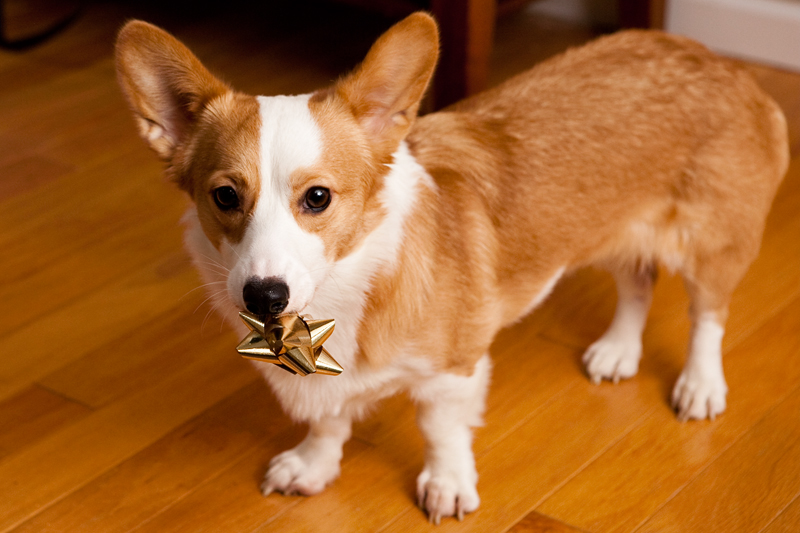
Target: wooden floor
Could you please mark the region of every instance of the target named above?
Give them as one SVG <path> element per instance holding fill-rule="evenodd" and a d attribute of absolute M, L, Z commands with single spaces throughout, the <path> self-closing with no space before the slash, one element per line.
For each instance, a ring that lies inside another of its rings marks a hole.
<path fill-rule="evenodd" d="M 237 339 L 210 311 L 181 245 L 180 217 L 186 202 L 160 175 L 160 165 L 139 140 L 115 83 L 111 53 L 114 33 L 125 18 L 139 15 L 166 26 L 188 42 L 209 65 L 243 90 L 266 94 L 307 92 L 328 82 L 355 63 L 390 20 L 341 7 L 320 7 L 310 15 L 297 12 L 197 12 L 189 2 L 147 6 L 117 2 L 88 6 L 73 27 L 41 47 L 25 53 L 0 52 L 0 409 L 0 531 L 368 531 L 399 532 L 432 530 L 413 502 L 414 480 L 423 462 L 423 444 L 413 424 L 413 409 L 403 396 L 387 401 L 372 417 L 356 426 L 354 439 L 346 445 L 341 477 L 323 494 L 312 498 L 259 495 L 259 481 L 271 456 L 301 440 L 304 429 L 290 423 L 250 366 L 234 354 Z M 666 401 L 682 364 L 688 335 L 687 300 L 679 279 L 662 274 L 645 338 L 645 354 L 638 378 L 616 385 L 592 386 L 581 372 L 580 354 L 608 325 L 616 299 L 609 275 L 588 270 L 563 281 L 542 309 L 498 338 L 492 351 L 496 367 L 485 427 L 478 429 L 475 443 L 482 507 L 461 523 L 447 519 L 438 531 L 577 531 L 800 532 L 800 76 L 754 66 L 753 70 L 789 116 L 794 160 L 768 221 L 762 253 L 735 294 L 725 345 L 725 367 L 730 390 L 728 411 L 715 422 L 678 423 Z M 591 32 L 519 13 L 500 22 L 492 78 L 495 82 L 555 52 L 591 37 Z"/>

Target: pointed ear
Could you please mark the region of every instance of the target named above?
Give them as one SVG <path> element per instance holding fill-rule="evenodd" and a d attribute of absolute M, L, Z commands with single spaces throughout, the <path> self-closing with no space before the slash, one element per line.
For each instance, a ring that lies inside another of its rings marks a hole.
<path fill-rule="evenodd" d="M 438 57 L 438 30 L 434 19 L 426 13 L 418 12 L 409 16 L 392 27 L 374 43 L 363 62 L 353 72 L 337 83 L 334 88 L 335 94 L 344 100 L 371 140 L 390 154 L 394 152 L 399 142 L 404 138 L 414 121 L 422 98 L 433 74 Z"/>
<path fill-rule="evenodd" d="M 116 45 L 116 68 L 119 82 L 136 118 L 140 134 L 162 159 L 171 160 L 177 147 L 183 142 L 199 113 L 210 100 L 231 90 L 228 86 L 213 76 L 186 47 L 170 34 L 150 24 L 140 21 L 130 21 L 120 31 Z"/>

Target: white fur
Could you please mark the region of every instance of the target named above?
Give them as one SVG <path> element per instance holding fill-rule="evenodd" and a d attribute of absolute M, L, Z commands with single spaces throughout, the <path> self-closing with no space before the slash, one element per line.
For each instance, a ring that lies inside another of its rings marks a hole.
<path fill-rule="evenodd" d="M 589 347 L 583 357 L 586 370 L 593 383 L 598 384 L 605 378 L 617 383 L 620 379 L 632 378 L 637 372 L 642 352 L 642 334 L 652 299 L 652 278 L 648 272 L 623 272 L 616 273 L 618 303 L 612 323 L 603 336 Z"/>
<path fill-rule="evenodd" d="M 700 315 L 694 322 L 688 359 L 673 391 L 672 400 L 673 405 L 678 411 L 678 419 L 683 420 L 713 418 L 725 411 L 726 403 L 727 386 L 724 376 L 722 364 L 722 341 L 724 330 L 713 313 L 706 313 Z"/>
<path fill-rule="evenodd" d="M 443 516 L 456 516 L 461 520 L 465 513 L 474 511 L 479 505 L 480 501 L 476 488 L 478 476 L 472 451 L 472 427 L 481 425 L 491 366 L 488 354 L 479 360 L 472 376 L 458 376 L 450 374 L 436 374 L 420 381 L 411 389 L 411 396 L 418 405 L 417 423 L 426 441 L 426 456 L 424 468 L 417 480 L 417 495 L 419 505 L 428 511 L 429 519 L 437 525 Z"/>
<path fill-rule="evenodd" d="M 276 456 L 272 459 L 261 488 L 264 495 L 277 491 L 287 494 L 297 493 L 307 495 L 319 493 L 333 480 L 338 477 L 343 445 L 351 436 L 351 419 L 346 417 L 330 417 L 310 424 L 308 435 L 299 445 Z"/>
<path fill-rule="evenodd" d="M 232 300 L 238 307 L 243 308 L 242 290 L 247 279 L 252 277 L 265 278 L 273 277 L 281 279 L 288 285 L 290 298 L 286 312 L 301 312 L 313 298 L 315 290 L 325 276 L 325 248 L 319 237 L 302 229 L 295 220 L 290 208 L 290 193 L 289 178 L 296 169 L 313 165 L 320 156 L 322 148 L 321 134 L 308 108 L 309 95 L 288 97 L 258 97 L 261 118 L 260 159 L 261 191 L 250 223 L 241 242 L 222 248 L 225 264 L 233 264 L 228 277 L 228 289 Z"/>
<path fill-rule="evenodd" d="M 223 238 L 220 250 L 216 249 L 203 233 L 194 206 L 188 210 L 183 220 L 187 228 L 185 241 L 195 263 L 211 291 L 215 308 L 235 327 L 239 328 L 238 309 L 244 309 L 243 292 L 244 283 L 251 277 L 275 277 L 284 280 L 290 288 L 290 299 L 287 311 L 299 312 L 305 308 L 313 297 L 315 288 L 325 276 L 324 245 L 319 237 L 303 230 L 295 221 L 289 206 L 289 176 L 298 168 L 312 165 L 319 158 L 322 147 L 321 134 L 308 108 L 309 95 L 296 96 L 258 97 L 261 125 L 259 170 L 261 179 L 259 200 L 243 238 L 240 243 L 232 243 Z"/>

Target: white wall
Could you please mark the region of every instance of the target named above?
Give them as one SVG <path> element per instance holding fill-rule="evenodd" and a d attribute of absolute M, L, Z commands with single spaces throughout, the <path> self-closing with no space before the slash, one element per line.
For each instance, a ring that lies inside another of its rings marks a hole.
<path fill-rule="evenodd" d="M 724 54 L 800 71 L 800 0 L 668 0 L 665 24 L 666 30 L 693 38 L 705 44 L 710 48 Z"/>

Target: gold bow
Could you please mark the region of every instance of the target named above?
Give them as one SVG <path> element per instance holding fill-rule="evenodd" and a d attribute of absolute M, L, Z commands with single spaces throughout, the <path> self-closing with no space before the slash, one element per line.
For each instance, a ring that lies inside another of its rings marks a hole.
<path fill-rule="evenodd" d="M 307 319 L 295 314 L 289 314 L 271 317 L 264 322 L 255 316 L 241 311 L 239 315 L 251 330 L 236 349 L 244 358 L 276 364 L 287 371 L 303 376 L 314 373 L 330 375 L 338 375 L 344 370 L 322 346 L 332 333 L 335 325 L 334 319 L 320 320 Z"/>

